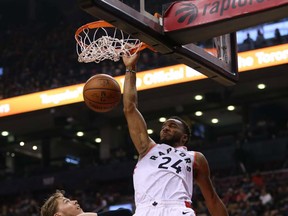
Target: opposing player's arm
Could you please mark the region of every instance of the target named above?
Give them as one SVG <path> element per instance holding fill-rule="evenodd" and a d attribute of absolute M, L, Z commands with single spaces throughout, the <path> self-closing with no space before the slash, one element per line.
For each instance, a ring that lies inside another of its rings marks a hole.
<path fill-rule="evenodd" d="M 199 187 L 205 200 L 207 208 L 212 216 L 228 216 L 228 213 L 222 201 L 217 194 L 212 184 L 210 176 L 210 171 L 208 163 L 205 157 L 202 153 L 198 152 L 197 151 L 195 157 L 194 172 L 194 178 L 196 183 Z"/>
<path fill-rule="evenodd" d="M 140 157 L 144 156 L 155 143 L 149 136 L 147 132 L 147 126 L 145 121 L 142 115 L 139 111 L 137 107 L 137 100 L 136 77 L 136 73 L 131 71 L 136 71 L 136 64 L 139 54 L 129 58 L 127 57 L 123 57 L 123 61 L 129 71 L 125 73 L 124 87 L 123 100 L 124 108 L 124 112 L 128 125 L 130 136 Z"/>
<path fill-rule="evenodd" d="M 98 216 L 97 213 L 91 212 L 85 212 L 83 213 L 82 213 L 76 216 Z"/>

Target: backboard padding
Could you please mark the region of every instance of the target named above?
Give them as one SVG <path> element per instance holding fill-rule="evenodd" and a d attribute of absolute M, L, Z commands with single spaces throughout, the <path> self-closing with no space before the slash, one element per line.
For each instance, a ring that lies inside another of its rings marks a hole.
<path fill-rule="evenodd" d="M 175 1 L 166 9 L 163 15 L 163 30 L 167 36 L 173 40 L 177 40 L 182 44 L 187 44 L 212 38 L 216 36 L 222 35 L 233 32 L 253 26 L 287 17 L 288 15 L 288 0 L 252 1 L 242 1 L 238 0 L 228 1 L 223 1 L 207 0 L 203 1 L 199 0 L 193 0 L 185 1 Z"/>

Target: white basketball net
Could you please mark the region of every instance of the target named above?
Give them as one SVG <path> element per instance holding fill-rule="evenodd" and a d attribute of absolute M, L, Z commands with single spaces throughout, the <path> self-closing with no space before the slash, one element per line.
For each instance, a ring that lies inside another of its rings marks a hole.
<path fill-rule="evenodd" d="M 100 27 L 95 29 L 87 28 L 83 29 L 81 33 L 74 36 L 77 42 L 76 46 L 76 50 L 78 55 L 78 61 L 86 63 L 93 62 L 99 63 L 100 62 L 107 59 L 107 60 L 118 61 L 125 55 L 128 56 L 132 56 L 140 50 L 142 43 L 139 39 L 134 39 L 130 38 L 130 35 L 124 34 L 123 31 L 114 27 Z"/>

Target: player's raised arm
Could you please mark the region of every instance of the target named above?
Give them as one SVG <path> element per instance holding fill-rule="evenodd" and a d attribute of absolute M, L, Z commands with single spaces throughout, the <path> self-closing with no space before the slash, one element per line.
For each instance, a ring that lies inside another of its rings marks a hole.
<path fill-rule="evenodd" d="M 131 57 L 123 57 L 123 61 L 126 67 L 126 71 L 124 85 L 123 100 L 124 108 L 124 112 L 128 125 L 130 136 L 135 146 L 135 147 L 139 154 L 140 158 L 145 155 L 155 142 L 148 136 L 146 123 L 142 115 L 139 111 L 137 107 L 137 100 L 136 77 L 136 65 L 139 57 L 139 53 Z"/>
<path fill-rule="evenodd" d="M 83 213 L 82 213 L 76 216 L 98 216 L 97 213 L 91 212 L 85 212 Z"/>
<path fill-rule="evenodd" d="M 208 163 L 205 157 L 202 153 L 198 152 L 197 151 L 196 156 L 195 166 L 193 167 L 194 171 L 194 176 L 196 184 L 198 185 L 201 191 L 206 203 L 206 205 L 211 215 L 212 216 L 228 216 L 228 213 L 222 201 L 219 197 L 214 188 L 211 181 L 210 175 L 210 171 Z"/>

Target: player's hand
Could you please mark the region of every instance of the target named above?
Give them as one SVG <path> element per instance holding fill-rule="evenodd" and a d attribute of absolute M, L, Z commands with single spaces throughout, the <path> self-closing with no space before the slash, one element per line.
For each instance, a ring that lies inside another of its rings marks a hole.
<path fill-rule="evenodd" d="M 123 56 L 123 62 L 127 68 L 128 67 L 134 68 L 135 67 L 138 61 L 140 54 L 140 52 L 136 53 L 135 55 L 128 57 L 130 56 Z"/>

